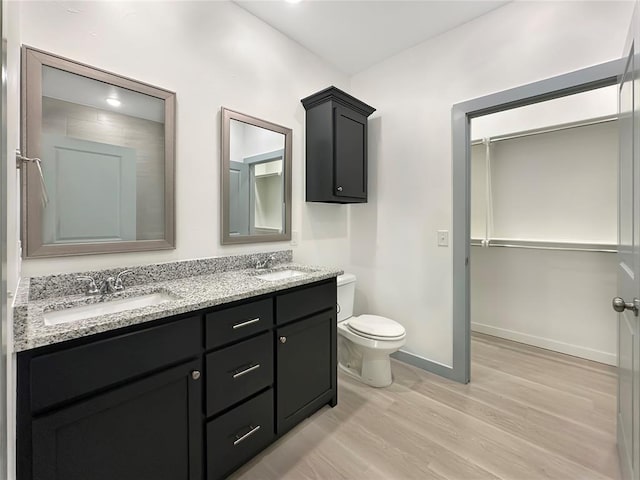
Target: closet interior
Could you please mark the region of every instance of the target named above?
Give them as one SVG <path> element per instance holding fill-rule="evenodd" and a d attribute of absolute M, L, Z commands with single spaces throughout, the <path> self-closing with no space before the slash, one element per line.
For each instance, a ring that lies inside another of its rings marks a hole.
<path fill-rule="evenodd" d="M 613 365 L 616 363 L 616 316 L 609 304 L 616 291 L 616 258 L 618 231 L 617 195 L 618 175 L 618 129 L 616 113 L 616 90 L 614 86 L 477 118 L 472 121 L 471 172 L 471 330 Z"/>

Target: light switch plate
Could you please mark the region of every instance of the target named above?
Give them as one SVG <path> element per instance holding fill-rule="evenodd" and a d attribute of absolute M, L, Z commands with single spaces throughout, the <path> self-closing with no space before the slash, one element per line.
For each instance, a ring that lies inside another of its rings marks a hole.
<path fill-rule="evenodd" d="M 437 242 L 438 246 L 446 247 L 449 245 L 448 238 L 448 234 L 449 234 L 448 230 L 438 230 L 437 233 Z"/>

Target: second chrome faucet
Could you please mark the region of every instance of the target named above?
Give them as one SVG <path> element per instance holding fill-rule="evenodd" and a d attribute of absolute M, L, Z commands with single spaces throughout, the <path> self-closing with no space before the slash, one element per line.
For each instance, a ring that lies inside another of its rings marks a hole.
<path fill-rule="evenodd" d="M 258 261 L 256 262 L 256 266 L 255 268 L 259 270 L 270 268 L 275 260 L 276 260 L 275 255 L 271 255 L 262 262 Z"/>
<path fill-rule="evenodd" d="M 100 294 L 102 295 L 115 293 L 124 290 L 125 288 L 122 278 L 125 275 L 133 273 L 131 270 L 125 270 L 118 273 L 115 278 L 113 276 L 109 276 L 102 281 L 99 286 L 94 278 L 90 276 L 78 276 L 76 279 L 87 282 L 87 287 L 85 291 L 86 295 L 96 295 Z"/>

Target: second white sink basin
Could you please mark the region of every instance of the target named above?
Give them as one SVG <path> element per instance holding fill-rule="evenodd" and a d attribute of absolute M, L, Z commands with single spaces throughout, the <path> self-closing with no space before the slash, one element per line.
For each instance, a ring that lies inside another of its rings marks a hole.
<path fill-rule="evenodd" d="M 272 281 L 282 280 L 296 277 L 304 275 L 306 273 L 301 271 L 288 269 L 286 270 L 280 270 L 258 275 L 256 277 L 263 280 Z"/>
<path fill-rule="evenodd" d="M 175 300 L 179 297 L 163 292 L 158 292 L 149 294 L 96 303 L 94 304 L 84 305 L 46 312 L 44 312 L 44 323 L 49 326 L 110 314 L 159 304 L 168 301 Z"/>

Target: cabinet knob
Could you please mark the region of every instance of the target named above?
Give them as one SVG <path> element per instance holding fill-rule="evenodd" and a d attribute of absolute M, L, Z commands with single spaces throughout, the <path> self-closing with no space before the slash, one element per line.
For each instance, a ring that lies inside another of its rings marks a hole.
<path fill-rule="evenodd" d="M 193 380 L 198 380 L 200 378 L 201 374 L 201 372 L 197 370 L 195 370 L 191 372 L 191 376 Z"/>
<path fill-rule="evenodd" d="M 286 343 L 287 339 L 285 336 L 280 336 L 279 339 L 282 344 Z"/>
<path fill-rule="evenodd" d="M 342 192 L 343 191 L 343 187 L 342 186 L 338 186 L 337 189 L 338 192 Z"/>

